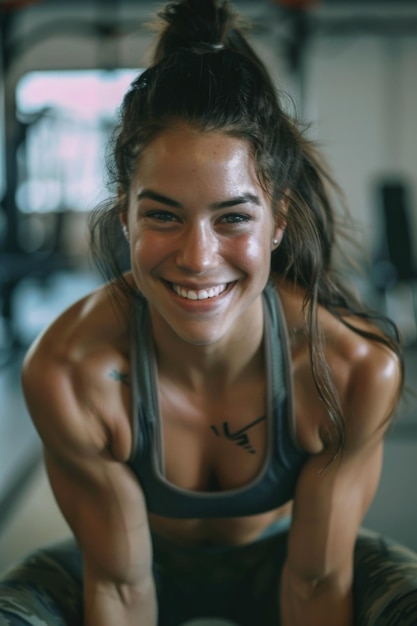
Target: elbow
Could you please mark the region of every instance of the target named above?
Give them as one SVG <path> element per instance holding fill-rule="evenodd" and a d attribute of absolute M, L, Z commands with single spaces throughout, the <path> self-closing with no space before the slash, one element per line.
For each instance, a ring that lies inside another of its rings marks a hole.
<path fill-rule="evenodd" d="M 281 609 L 281 622 L 284 626 L 307 624 L 311 626 L 350 626 L 354 625 L 352 586 L 351 582 L 343 581 L 343 577 L 331 575 L 321 577 L 315 576 L 310 577 L 293 575 L 289 572 L 281 581 L 280 605 Z"/>
<path fill-rule="evenodd" d="M 309 576 L 301 575 L 291 570 L 288 565 L 283 569 L 282 582 L 282 588 L 300 603 L 304 604 L 310 602 L 317 592 L 324 579 L 316 576 Z"/>
<path fill-rule="evenodd" d="M 353 571 L 351 567 L 343 568 L 328 572 L 295 572 L 286 564 L 283 571 L 283 582 L 286 579 L 285 585 L 298 600 L 301 603 L 309 603 L 317 597 L 328 594 L 342 596 L 349 592 L 352 586 L 353 575 Z"/>
<path fill-rule="evenodd" d="M 152 579 L 148 578 L 147 580 L 135 585 L 127 583 L 115 583 L 113 586 L 113 591 L 118 601 L 124 606 L 128 608 L 132 608 L 145 602 L 148 602 L 150 597 L 154 596 L 154 584 Z"/>
<path fill-rule="evenodd" d="M 116 615 L 142 615 L 143 610 L 154 612 L 156 609 L 156 592 L 153 578 L 149 577 L 145 580 L 138 582 L 125 581 L 115 577 L 91 576 L 87 571 L 84 580 L 84 598 L 86 607 L 95 607 L 98 603 L 101 607 L 105 607 L 107 612 L 114 613 Z"/>

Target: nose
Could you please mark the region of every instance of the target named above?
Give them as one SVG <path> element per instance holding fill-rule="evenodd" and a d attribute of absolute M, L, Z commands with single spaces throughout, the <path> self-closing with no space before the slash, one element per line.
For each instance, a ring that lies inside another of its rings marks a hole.
<path fill-rule="evenodd" d="M 194 224 L 188 226 L 185 230 L 181 239 L 177 254 L 177 263 L 179 267 L 193 273 L 203 273 L 218 266 L 218 241 L 216 236 L 209 225 Z"/>

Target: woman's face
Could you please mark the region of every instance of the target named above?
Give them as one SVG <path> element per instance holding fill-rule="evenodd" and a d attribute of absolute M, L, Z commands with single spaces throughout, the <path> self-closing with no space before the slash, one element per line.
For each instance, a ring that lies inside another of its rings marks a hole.
<path fill-rule="evenodd" d="M 138 288 L 148 301 L 154 325 L 162 332 L 172 332 L 184 341 L 196 345 L 210 345 L 246 332 L 256 323 L 262 323 L 261 293 L 270 275 L 270 253 L 282 236 L 282 230 L 276 226 L 269 202 L 257 179 L 249 145 L 246 141 L 218 133 L 202 133 L 184 127 L 161 132 L 144 150 L 131 184 L 127 211 L 121 217 L 129 232 L 133 278 Z"/>

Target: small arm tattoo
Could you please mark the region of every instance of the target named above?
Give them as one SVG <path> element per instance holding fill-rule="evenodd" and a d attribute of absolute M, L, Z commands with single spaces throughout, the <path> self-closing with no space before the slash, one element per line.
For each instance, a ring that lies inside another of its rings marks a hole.
<path fill-rule="evenodd" d="M 109 377 L 117 381 L 121 382 L 125 385 L 130 387 L 129 375 L 126 373 L 121 372 L 114 369 L 109 373 Z"/>
<path fill-rule="evenodd" d="M 230 431 L 229 423 L 227 421 L 222 423 L 221 429 L 221 433 L 216 425 L 210 425 L 211 430 L 219 437 L 223 436 L 230 440 L 234 442 L 240 447 L 241 447 L 249 453 L 252 454 L 256 454 L 256 451 L 253 447 L 248 436 L 247 431 L 262 421 L 266 419 L 266 416 L 262 416 L 249 424 L 243 428 L 234 432 Z"/>

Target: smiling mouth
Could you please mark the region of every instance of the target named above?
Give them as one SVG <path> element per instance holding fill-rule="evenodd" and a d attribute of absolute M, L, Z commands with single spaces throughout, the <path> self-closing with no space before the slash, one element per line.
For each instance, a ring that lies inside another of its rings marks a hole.
<path fill-rule="evenodd" d="M 191 300 L 205 300 L 210 298 L 214 298 L 222 294 L 227 288 L 229 284 L 222 284 L 198 290 L 188 289 L 179 285 L 171 283 L 171 287 L 174 292 L 178 295 L 186 299 Z"/>

